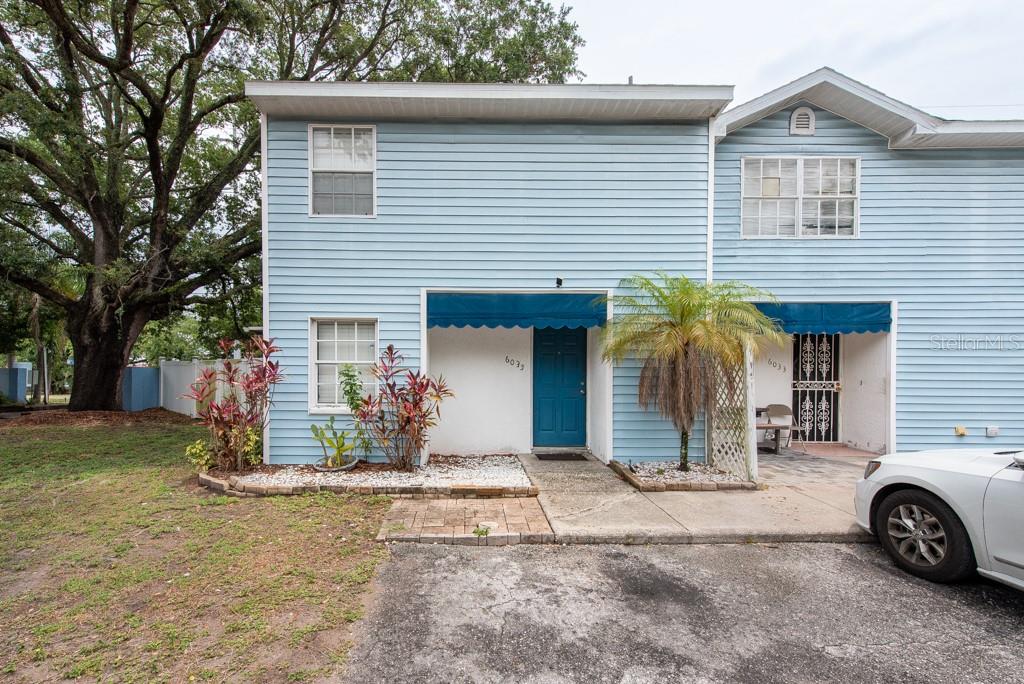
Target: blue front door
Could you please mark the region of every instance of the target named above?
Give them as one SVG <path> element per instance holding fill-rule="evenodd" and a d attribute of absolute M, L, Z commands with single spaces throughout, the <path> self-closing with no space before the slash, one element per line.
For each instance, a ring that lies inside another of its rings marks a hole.
<path fill-rule="evenodd" d="M 587 336 L 585 328 L 565 329 L 534 329 L 533 424 L 533 446 L 580 447 L 586 444 L 586 345 Z"/>

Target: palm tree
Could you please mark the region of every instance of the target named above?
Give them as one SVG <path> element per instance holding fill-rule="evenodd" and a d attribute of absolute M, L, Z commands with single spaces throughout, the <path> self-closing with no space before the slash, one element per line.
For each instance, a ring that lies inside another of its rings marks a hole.
<path fill-rule="evenodd" d="M 619 286 L 628 293 L 614 297 L 615 317 L 605 326 L 603 356 L 606 361 L 621 362 L 629 357 L 642 360 L 637 402 L 645 410 L 652 405 L 680 431 L 680 470 L 689 471 L 689 438 L 698 415 L 713 399 L 719 367 L 735 367 L 744 364 L 746 347 L 757 353 L 765 344 L 781 342 L 785 337 L 775 322 L 755 307 L 753 300 L 775 300 L 768 292 L 735 281 L 707 283 L 658 271 L 654 277 L 635 275 L 622 281 Z"/>

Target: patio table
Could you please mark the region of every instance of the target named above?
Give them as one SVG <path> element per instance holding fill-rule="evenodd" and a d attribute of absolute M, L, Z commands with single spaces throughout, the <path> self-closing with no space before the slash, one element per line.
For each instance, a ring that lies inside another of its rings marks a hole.
<path fill-rule="evenodd" d="M 757 422 L 754 427 L 758 430 L 770 430 L 774 432 L 774 448 L 773 453 L 778 454 L 780 453 L 781 445 L 781 437 L 783 429 L 787 428 L 789 426 L 766 422 Z"/>

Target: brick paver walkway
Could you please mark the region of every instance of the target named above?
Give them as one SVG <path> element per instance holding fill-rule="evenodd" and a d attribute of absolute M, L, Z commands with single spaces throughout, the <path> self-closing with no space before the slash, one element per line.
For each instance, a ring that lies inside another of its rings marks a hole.
<path fill-rule="evenodd" d="M 441 499 L 397 499 L 385 518 L 377 540 L 412 541 L 436 543 L 480 545 L 502 545 L 522 543 L 548 543 L 554 541 L 554 535 L 536 497 L 523 498 Z M 488 527 L 488 535 L 474 534 L 474 530 Z"/>

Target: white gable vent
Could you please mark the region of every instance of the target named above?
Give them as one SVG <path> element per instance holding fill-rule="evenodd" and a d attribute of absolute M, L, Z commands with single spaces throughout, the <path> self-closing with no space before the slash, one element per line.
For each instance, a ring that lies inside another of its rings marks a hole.
<path fill-rule="evenodd" d="M 799 107 L 792 112 L 790 123 L 790 135 L 814 135 L 815 131 L 815 115 L 812 109 L 808 107 Z"/>

